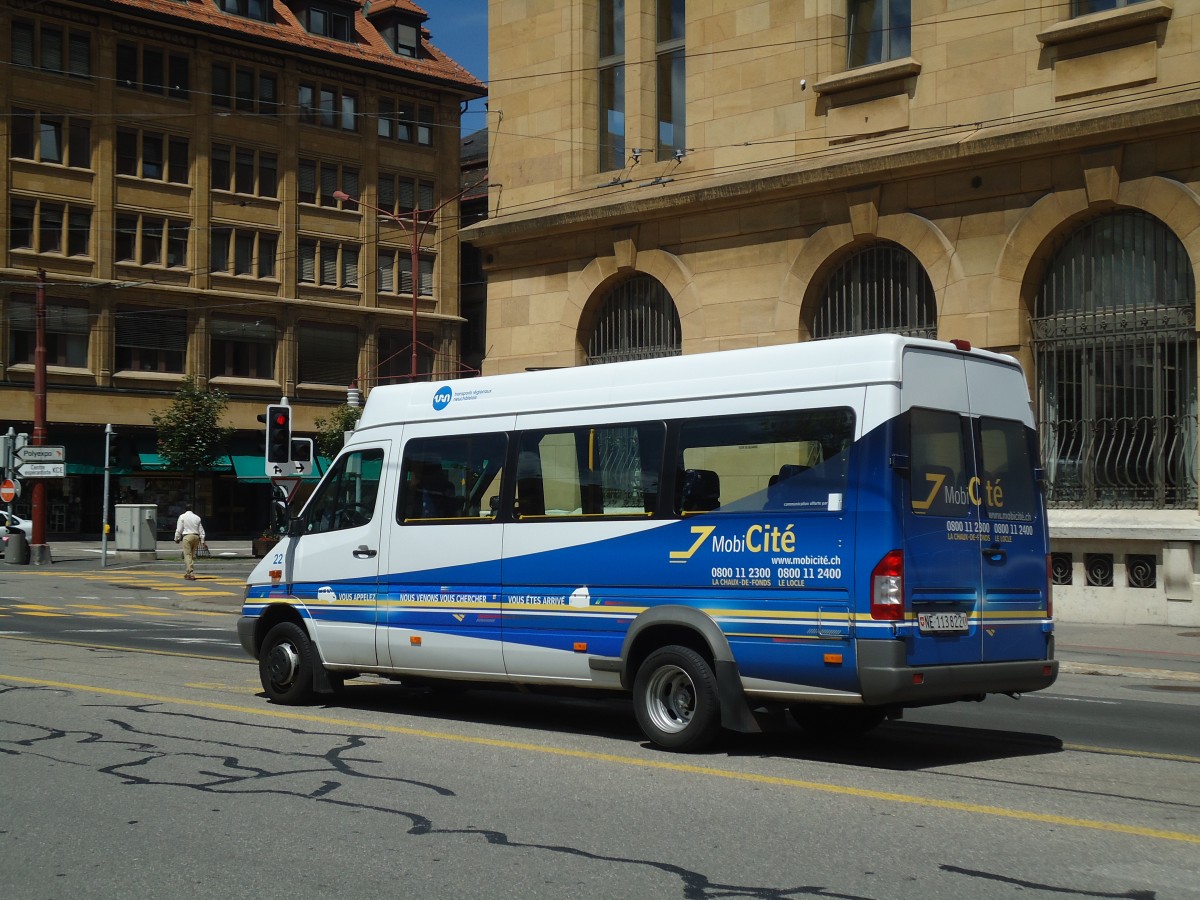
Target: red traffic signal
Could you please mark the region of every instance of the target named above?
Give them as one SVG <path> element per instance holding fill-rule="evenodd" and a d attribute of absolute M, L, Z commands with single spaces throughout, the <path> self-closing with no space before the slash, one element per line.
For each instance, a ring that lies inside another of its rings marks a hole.
<path fill-rule="evenodd" d="M 289 406 L 272 405 L 267 408 L 265 416 L 267 426 L 266 445 L 266 458 L 269 463 L 288 463 L 291 459 L 291 410 Z"/>

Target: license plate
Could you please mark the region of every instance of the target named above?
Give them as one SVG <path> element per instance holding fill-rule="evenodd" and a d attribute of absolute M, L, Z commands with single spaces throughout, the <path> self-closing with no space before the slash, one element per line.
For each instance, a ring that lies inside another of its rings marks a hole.
<path fill-rule="evenodd" d="M 933 612 L 931 613 L 918 613 L 918 623 L 921 633 L 964 633 L 968 631 L 968 620 L 966 612 Z"/>

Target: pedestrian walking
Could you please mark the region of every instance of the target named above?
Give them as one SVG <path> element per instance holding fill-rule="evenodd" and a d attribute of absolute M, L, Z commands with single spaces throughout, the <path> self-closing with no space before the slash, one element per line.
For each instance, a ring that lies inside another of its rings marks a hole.
<path fill-rule="evenodd" d="M 179 515 L 175 532 L 174 539 L 177 544 L 182 544 L 183 557 L 185 565 L 185 580 L 196 580 L 194 569 L 194 562 L 198 549 L 207 547 L 205 532 L 201 517 L 192 510 L 190 505 L 186 505 L 184 512 Z"/>

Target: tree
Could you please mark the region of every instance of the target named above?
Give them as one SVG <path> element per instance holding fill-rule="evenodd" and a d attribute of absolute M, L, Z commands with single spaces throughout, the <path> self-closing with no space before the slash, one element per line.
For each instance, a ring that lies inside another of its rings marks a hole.
<path fill-rule="evenodd" d="M 332 410 L 329 417 L 318 417 L 313 421 L 317 429 L 316 444 L 317 450 L 320 455 L 331 458 L 337 454 L 343 446 L 345 432 L 352 430 L 362 414 L 362 408 L 346 404 L 342 404 Z"/>
<path fill-rule="evenodd" d="M 194 492 L 197 471 L 211 469 L 226 452 L 226 446 L 234 428 L 220 425 L 220 420 L 228 404 L 228 395 L 218 390 L 203 390 L 197 387 L 194 376 L 186 376 L 170 407 L 162 412 L 152 412 L 150 418 L 157 430 L 157 449 L 173 469 L 192 473 Z"/>

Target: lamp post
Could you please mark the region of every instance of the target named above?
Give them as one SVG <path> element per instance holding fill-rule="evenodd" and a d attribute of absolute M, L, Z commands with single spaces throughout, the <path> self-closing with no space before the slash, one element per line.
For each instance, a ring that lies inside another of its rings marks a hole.
<path fill-rule="evenodd" d="M 415 380 L 418 373 L 417 335 L 418 331 L 418 302 L 420 273 L 419 268 L 421 244 L 425 234 L 439 212 L 448 204 L 460 198 L 486 180 L 482 178 L 452 196 L 448 197 L 432 209 L 424 210 L 417 208 L 414 195 L 411 228 L 401 215 L 369 204 L 340 190 L 334 191 L 333 197 L 342 202 L 353 202 L 358 206 L 372 211 L 396 224 L 410 237 L 411 292 L 412 296 L 410 380 Z"/>
<path fill-rule="evenodd" d="M 31 446 L 45 446 L 46 434 L 47 402 L 46 373 L 46 271 L 38 267 L 35 295 L 35 339 L 34 362 L 34 416 Z M 35 566 L 51 562 L 49 548 L 46 543 L 46 487 L 44 479 L 36 478 L 33 482 L 31 504 L 32 531 L 30 545 L 30 560 Z"/>

